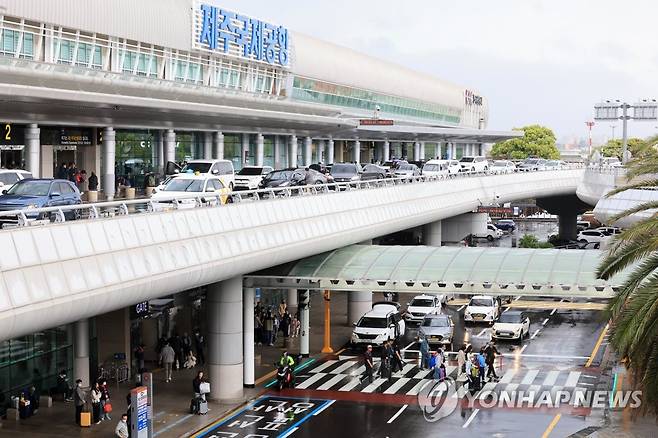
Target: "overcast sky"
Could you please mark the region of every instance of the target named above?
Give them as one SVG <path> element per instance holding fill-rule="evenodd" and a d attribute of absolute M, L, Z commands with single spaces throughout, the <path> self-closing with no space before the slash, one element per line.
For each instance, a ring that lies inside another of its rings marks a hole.
<path fill-rule="evenodd" d="M 625 99 L 631 103 L 643 98 L 658 98 L 658 37 L 655 25 L 658 2 L 650 0 L 549 0 L 532 0 L 406 1 L 380 0 L 376 2 L 347 0 L 266 1 L 262 0 L 218 0 L 224 7 L 378 57 L 397 62 L 477 90 L 490 100 L 490 129 L 506 129 L 536 122 L 553 128 L 560 140 L 586 136 L 585 121 L 592 119 L 592 105 L 602 99 Z M 658 122 L 630 122 L 629 135 L 647 135 L 658 132 Z M 594 129 L 595 138 L 602 140 L 611 135 L 610 122 L 599 122 Z M 621 133 L 620 125 L 615 131 L 617 138 Z"/>

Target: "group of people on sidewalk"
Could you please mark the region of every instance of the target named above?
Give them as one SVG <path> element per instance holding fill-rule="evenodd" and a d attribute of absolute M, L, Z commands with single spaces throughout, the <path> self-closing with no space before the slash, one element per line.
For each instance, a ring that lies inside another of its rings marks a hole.
<path fill-rule="evenodd" d="M 265 307 L 259 302 L 255 305 L 254 318 L 255 342 L 259 345 L 263 344 L 273 346 L 276 342 L 280 331 L 284 338 L 284 342 L 289 337 L 294 338 L 299 336 L 300 327 L 299 314 L 299 310 L 292 315 L 289 311 L 286 303 L 283 299 L 277 308 L 271 306 Z"/>
<path fill-rule="evenodd" d="M 73 399 L 75 407 L 75 420 L 77 425 L 82 426 L 82 415 L 89 401 L 91 403 L 91 415 L 93 424 L 97 425 L 104 421 L 112 421 L 110 414 L 113 409 L 110 400 L 110 393 L 106 379 L 101 378 L 94 383 L 89 394 L 89 400 L 87 398 L 87 393 L 83 388 L 81 379 L 76 380 L 76 384 L 73 393 Z M 128 415 L 123 413 L 114 430 L 114 436 L 120 438 L 129 438 Z"/>
<path fill-rule="evenodd" d="M 198 329 L 192 339 L 186 332 L 182 337 L 175 334 L 168 339 L 162 338 L 159 342 L 157 349 L 160 365 L 164 367 L 165 373 L 165 382 L 171 382 L 173 375 L 172 373 L 174 369 L 188 369 L 205 365 L 205 355 L 204 351 L 205 345 L 205 339 Z"/>

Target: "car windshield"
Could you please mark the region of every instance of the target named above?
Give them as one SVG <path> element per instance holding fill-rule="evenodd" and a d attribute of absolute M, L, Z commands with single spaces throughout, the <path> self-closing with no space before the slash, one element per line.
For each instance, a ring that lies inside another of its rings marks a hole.
<path fill-rule="evenodd" d="M 387 328 L 387 322 L 386 318 L 363 317 L 358 321 L 357 327 L 370 328 Z"/>
<path fill-rule="evenodd" d="M 290 180 L 292 176 L 293 172 L 294 171 L 274 171 L 267 175 L 267 179 L 274 180 Z"/>
<path fill-rule="evenodd" d="M 238 173 L 238 175 L 248 176 L 252 176 L 261 175 L 262 171 L 262 168 L 258 167 L 243 167 Z"/>
<path fill-rule="evenodd" d="M 182 168 L 180 173 L 197 173 L 195 172 L 204 173 L 208 173 L 210 169 L 212 163 L 208 163 L 198 162 L 196 163 L 192 162 L 194 163 L 189 163 L 187 164 Z"/>
<path fill-rule="evenodd" d="M 175 178 L 168 183 L 164 189 L 164 191 L 177 192 L 201 192 L 203 189 L 203 180 L 197 179 L 192 179 L 182 178 L 178 177 L 180 178 Z"/>
<path fill-rule="evenodd" d="M 383 165 L 385 167 L 395 167 L 396 163 L 397 162 L 391 161 L 386 161 L 388 162 L 384 162 Z"/>
<path fill-rule="evenodd" d="M 334 164 L 331 170 L 331 174 L 355 174 L 357 173 L 355 165 L 349 164 Z"/>
<path fill-rule="evenodd" d="M 423 299 L 413 299 L 411 303 L 410 302 L 410 306 L 419 307 L 432 307 L 433 305 L 433 300 L 431 299 L 421 298 Z"/>
<path fill-rule="evenodd" d="M 371 164 L 367 164 L 369 165 L 364 166 L 363 171 L 366 172 L 383 172 L 386 170 L 376 165 Z"/>
<path fill-rule="evenodd" d="M 474 161 L 474 157 L 463 157 L 458 161 L 463 162 L 472 162 Z"/>
<path fill-rule="evenodd" d="M 505 161 L 494 161 L 493 164 L 494 167 L 505 167 L 507 166 L 507 162 Z"/>
<path fill-rule="evenodd" d="M 439 171 L 441 170 L 441 166 L 437 164 L 427 164 L 423 167 L 423 171 Z"/>
<path fill-rule="evenodd" d="M 493 300 L 490 298 L 472 298 L 469 303 L 469 306 L 480 307 L 493 307 Z"/>
<path fill-rule="evenodd" d="M 536 164 L 540 161 L 536 159 L 526 159 L 524 162 L 524 164 Z"/>
<path fill-rule="evenodd" d="M 448 321 L 448 318 L 426 318 L 423 322 L 423 327 L 449 327 L 450 325 Z"/>
<path fill-rule="evenodd" d="M 499 322 L 504 323 L 521 323 L 522 321 L 521 314 L 517 313 L 502 313 L 499 319 Z"/>
<path fill-rule="evenodd" d="M 413 168 L 414 168 L 412 164 L 400 164 L 398 168 L 398 170 L 413 170 Z"/>
<path fill-rule="evenodd" d="M 23 195 L 32 196 L 44 196 L 48 195 L 50 187 L 50 181 L 27 181 L 25 182 L 19 182 L 13 185 L 7 192 L 7 194 L 14 195 L 25 196 Z"/>

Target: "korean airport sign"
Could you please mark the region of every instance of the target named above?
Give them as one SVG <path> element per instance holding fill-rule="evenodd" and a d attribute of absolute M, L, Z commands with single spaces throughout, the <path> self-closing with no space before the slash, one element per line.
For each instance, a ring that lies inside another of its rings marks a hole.
<path fill-rule="evenodd" d="M 228 55 L 250 61 L 262 62 L 277 66 L 288 66 L 290 62 L 290 35 L 288 29 L 282 26 L 275 25 L 218 7 L 197 1 L 194 6 L 193 17 L 193 49 Z"/>
<path fill-rule="evenodd" d="M 362 126 L 389 126 L 394 125 L 394 121 L 390 119 L 360 119 L 359 121 L 359 125 Z"/>
<path fill-rule="evenodd" d="M 3 150 L 20 150 L 19 146 L 23 146 L 25 142 L 24 137 L 24 125 L 19 125 L 8 122 L 0 122 L 0 145 Z"/>

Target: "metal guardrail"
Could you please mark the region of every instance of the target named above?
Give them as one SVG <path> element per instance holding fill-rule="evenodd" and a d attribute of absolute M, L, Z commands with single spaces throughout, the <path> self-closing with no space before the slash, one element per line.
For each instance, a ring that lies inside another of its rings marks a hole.
<path fill-rule="evenodd" d="M 0 219 L 9 217 L 16 220 L 15 227 L 22 227 L 32 225 L 46 225 L 51 222 L 60 223 L 67 221 L 65 213 L 74 212 L 75 219 L 87 219 L 92 220 L 104 217 L 110 217 L 181 209 L 182 201 L 190 199 L 195 200 L 195 208 L 222 207 L 221 197 L 228 197 L 227 204 L 286 198 L 294 196 L 309 196 L 327 194 L 341 191 L 362 190 L 411 184 L 446 181 L 458 178 L 472 178 L 486 176 L 498 176 L 506 174 L 496 174 L 492 172 L 460 172 L 459 174 L 446 176 L 442 175 L 432 176 L 398 177 L 370 180 L 273 188 L 235 191 L 223 195 L 214 193 L 209 195 L 191 194 L 187 196 L 175 196 L 159 199 L 155 201 L 151 198 L 144 198 L 129 200 L 109 201 L 61 206 L 0 211 Z M 573 166 L 557 170 L 521 171 L 507 174 L 530 174 L 540 172 L 566 171 L 581 168 L 583 166 Z M 171 208 L 160 207 L 166 203 L 171 203 Z"/>

